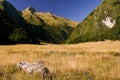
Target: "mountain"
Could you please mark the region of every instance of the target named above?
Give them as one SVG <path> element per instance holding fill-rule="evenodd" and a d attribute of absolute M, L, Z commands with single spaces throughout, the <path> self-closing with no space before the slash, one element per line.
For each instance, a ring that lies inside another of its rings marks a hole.
<path fill-rule="evenodd" d="M 28 41 L 28 37 L 25 27 L 22 25 L 25 25 L 25 21 L 24 20 L 21 16 L 18 10 L 17 10 L 8 2 L 4 0 L 0 0 L 0 44 L 9 44 L 7 43 L 11 44 L 17 42 L 21 43 L 21 42 L 25 43 L 24 42 Z"/>
<path fill-rule="evenodd" d="M 29 7 L 27 8 L 22 12 L 20 13 L 22 13 L 22 17 L 30 24 L 38 26 L 43 26 L 41 25 L 45 24 L 43 20 L 33 13 L 36 12 L 36 9 L 32 7 Z"/>
<path fill-rule="evenodd" d="M 77 25 L 78 23 L 74 21 L 64 18 L 57 16 L 49 12 L 44 12 L 46 13 L 39 12 L 34 8 L 31 6 L 22 11 L 22 16 L 27 22 L 27 23 L 35 26 L 39 26 L 39 28 L 42 27 L 44 32 L 44 33 L 40 33 L 40 29 L 39 32 L 37 28 L 35 32 L 36 33 L 39 35 L 43 35 L 44 34 L 46 37 L 39 38 L 42 40 L 40 41 L 46 41 L 52 43 L 64 43 L 65 41 L 69 36 Z"/>
<path fill-rule="evenodd" d="M 120 0 L 103 0 L 101 4 L 94 10 L 92 10 L 94 11 L 90 13 L 88 17 L 87 17 L 80 23 L 78 25 L 75 30 L 74 30 L 70 36 L 70 37 L 67 41 L 67 43 L 77 43 L 82 42 L 93 41 L 97 41 L 101 40 L 100 41 L 108 39 L 113 40 L 120 40 Z"/>
<path fill-rule="evenodd" d="M 0 0 L 0 39 L 0 44 L 4 44 L 23 43 L 38 43 L 42 42 L 55 43 L 64 43 L 66 39 L 67 39 L 74 29 L 75 27 L 78 23 L 74 21 L 60 17 L 56 16 L 53 14 L 49 12 L 48 13 L 44 13 L 36 11 L 36 9 L 32 7 L 29 7 L 23 11 L 22 12 L 16 9 L 12 4 L 5 0 Z"/>
<path fill-rule="evenodd" d="M 23 16 L 25 20 L 34 25 L 38 25 L 39 26 L 43 25 L 47 24 L 45 25 L 56 26 L 62 26 L 66 25 L 67 26 L 76 27 L 78 23 L 79 22 L 76 22 L 72 20 L 71 20 L 61 17 L 55 15 L 50 12 L 43 12 L 45 13 L 41 12 L 39 12 L 33 7 L 31 6 L 22 11 L 22 16 Z"/>

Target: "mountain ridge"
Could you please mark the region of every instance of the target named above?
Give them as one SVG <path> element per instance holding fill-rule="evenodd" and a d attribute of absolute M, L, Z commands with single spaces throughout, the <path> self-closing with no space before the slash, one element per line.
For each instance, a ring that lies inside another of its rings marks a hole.
<path fill-rule="evenodd" d="M 33 43 L 38 44 L 41 42 L 53 43 L 57 44 L 64 43 L 75 43 L 93 41 L 102 41 L 107 39 L 114 40 L 120 40 L 120 1 L 118 0 L 103 0 L 101 4 L 88 15 L 83 21 L 78 24 L 78 23 L 72 20 L 67 19 L 59 16 L 57 16 L 49 12 L 40 12 L 35 9 L 35 8 L 30 6 L 28 7 L 24 10 L 22 12 L 16 9 L 12 4 L 5 0 L 0 0 L 0 35 L 1 41 L 0 39 L 0 44 L 14 43 Z M 77 28 L 76 26 L 77 24 Z"/>
<path fill-rule="evenodd" d="M 1 10 L 0 17 L 0 30 L 1 36 L 0 34 L 1 41 L 0 39 L 0 44 L 8 44 L 25 43 L 35 43 L 39 44 L 40 42 L 57 43 L 64 43 L 65 41 L 69 36 L 74 29 L 73 26 L 70 25 L 66 23 L 58 22 L 63 25 L 60 25 L 54 21 L 56 20 L 54 20 L 51 25 L 51 22 L 49 21 L 52 21 L 51 18 L 55 17 L 59 18 L 50 13 L 46 13 L 45 15 L 49 15 L 47 19 L 48 19 L 48 22 L 44 19 L 38 16 L 38 11 L 33 8 L 34 7 L 29 7 L 24 11 L 22 12 L 16 9 L 12 4 L 5 0 L 0 0 L 0 12 Z M 64 19 L 69 22 L 69 20 L 64 18 L 61 19 Z M 37 15 L 36 13 L 37 11 Z M 43 12 L 42 14 L 44 14 Z"/>
<path fill-rule="evenodd" d="M 103 0 L 101 4 L 88 15 L 90 16 L 88 16 L 80 23 L 78 25 L 75 30 L 74 30 L 70 36 L 70 37 L 67 41 L 67 43 L 77 43 L 81 42 L 96 41 L 102 41 L 107 39 L 114 40 L 120 40 L 120 13 L 119 15 L 120 11 L 120 0 Z"/>
<path fill-rule="evenodd" d="M 39 18 L 43 20 L 44 20 L 45 23 L 52 26 L 57 26 L 58 24 L 61 25 L 65 25 L 65 24 L 72 27 L 76 27 L 78 23 L 79 22 L 76 22 L 72 20 L 68 19 L 58 16 L 57 16 L 54 14 L 50 12 L 40 12 L 35 9 L 36 8 L 29 6 L 31 7 L 28 7 L 24 10 L 22 12 L 24 18 L 25 18 L 27 14 L 28 16 L 31 12 L 31 16 L 32 14 L 37 16 Z M 30 10 L 33 9 L 33 11 Z M 27 19 L 26 18 L 26 20 L 27 20 Z M 52 22 L 49 22 L 50 21 Z"/>

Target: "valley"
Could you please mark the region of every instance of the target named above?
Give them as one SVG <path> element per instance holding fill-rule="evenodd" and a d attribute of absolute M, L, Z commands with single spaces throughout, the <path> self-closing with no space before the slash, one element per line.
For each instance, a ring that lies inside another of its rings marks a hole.
<path fill-rule="evenodd" d="M 27 44 L 7 45 L 1 45 L 0 48 L 0 80 L 21 80 L 22 77 L 22 80 L 41 80 L 41 77 L 38 75 L 34 74 L 30 74 L 30 75 L 23 71 L 20 71 L 16 66 L 17 63 L 21 61 L 35 62 L 39 61 L 43 61 L 43 64 L 50 69 L 51 72 L 53 72 L 53 80 L 119 80 L 120 78 L 120 41 L 111 41 L 107 40 L 107 41 L 92 42 L 75 44 L 69 44 L 71 45 L 65 44 L 58 45 L 54 44 L 49 44 L 39 45 Z M 50 80 L 48 77 L 47 80 Z"/>
<path fill-rule="evenodd" d="M 19 70 L 17 64 L 21 65 L 21 60 L 24 64 L 24 62 L 34 63 L 39 61 L 43 62 L 41 64 L 48 68 L 50 72 L 50 74 L 47 78 L 46 80 L 120 80 L 120 13 L 120 0 L 103 0 L 101 4 L 88 15 L 82 22 L 78 22 L 65 18 L 56 15 L 48 11 L 49 12 L 41 12 L 37 11 L 34 7 L 30 6 L 25 9 L 22 11 L 17 10 L 11 3 L 6 0 L 0 0 L 0 80 L 42 80 L 42 77 L 38 74 L 34 73 L 30 74 L 26 74 L 26 72 L 22 70 Z M 52 79 L 49 78 L 52 77 Z"/>

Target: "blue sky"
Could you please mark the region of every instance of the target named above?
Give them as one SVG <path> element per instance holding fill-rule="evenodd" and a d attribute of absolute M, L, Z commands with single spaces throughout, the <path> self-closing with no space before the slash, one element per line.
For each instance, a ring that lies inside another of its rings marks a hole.
<path fill-rule="evenodd" d="M 58 16 L 64 17 L 70 19 L 80 22 L 86 17 L 87 17 L 90 12 L 94 10 L 92 9 L 94 9 L 103 1 L 101 0 L 8 0 L 10 3 L 14 5 L 17 9 L 21 11 L 28 7 L 29 6 L 33 6 L 37 10 L 41 12 L 50 12 Z"/>

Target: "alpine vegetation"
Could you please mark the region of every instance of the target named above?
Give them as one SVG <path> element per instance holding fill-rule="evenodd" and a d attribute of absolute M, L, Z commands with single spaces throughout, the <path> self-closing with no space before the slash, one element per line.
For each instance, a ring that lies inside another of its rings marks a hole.
<path fill-rule="evenodd" d="M 78 25 L 75 29 L 70 36 L 70 37 L 67 41 L 67 43 L 77 43 L 81 42 L 96 41 L 111 40 L 120 40 L 120 0 L 103 0 L 101 4 L 88 15 L 90 16 L 88 16 L 80 23 Z"/>
<path fill-rule="evenodd" d="M 13 5 L 6 0 L 0 0 L 0 39 L 0 44 L 6 44 L 27 43 L 40 44 L 41 42 L 52 43 L 65 43 L 65 42 L 68 38 L 76 26 L 77 26 L 78 22 L 61 17 L 55 15 L 49 12 L 41 13 L 43 12 L 38 12 L 35 8 L 31 7 L 29 7 L 22 11 L 18 11 Z"/>

